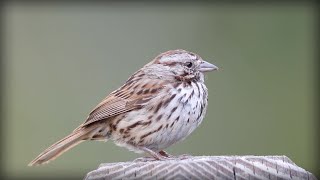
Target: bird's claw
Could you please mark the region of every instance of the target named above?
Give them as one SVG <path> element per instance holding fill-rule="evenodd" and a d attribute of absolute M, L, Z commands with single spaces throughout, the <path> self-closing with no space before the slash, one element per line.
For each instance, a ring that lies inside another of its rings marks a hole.
<path fill-rule="evenodd" d="M 176 157 L 176 158 L 181 160 L 188 159 L 194 156 L 187 154 L 183 154 Z"/>
<path fill-rule="evenodd" d="M 158 160 L 152 157 L 141 157 L 136 159 L 132 162 L 145 162 L 156 161 Z"/>

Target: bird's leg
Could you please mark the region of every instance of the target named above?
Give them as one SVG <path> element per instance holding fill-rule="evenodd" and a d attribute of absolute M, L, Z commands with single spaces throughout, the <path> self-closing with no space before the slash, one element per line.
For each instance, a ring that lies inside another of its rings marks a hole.
<path fill-rule="evenodd" d="M 147 161 L 162 160 L 170 159 L 171 158 L 164 155 L 159 152 L 159 153 L 145 147 L 139 147 L 139 149 L 152 156 L 153 157 L 146 157 L 138 158 L 134 160 L 135 162 L 140 161 L 146 162 Z"/>
<path fill-rule="evenodd" d="M 141 147 L 141 151 L 142 150 L 150 155 L 157 160 L 164 160 L 168 157 L 161 155 L 163 154 L 154 151 L 145 147 Z"/>

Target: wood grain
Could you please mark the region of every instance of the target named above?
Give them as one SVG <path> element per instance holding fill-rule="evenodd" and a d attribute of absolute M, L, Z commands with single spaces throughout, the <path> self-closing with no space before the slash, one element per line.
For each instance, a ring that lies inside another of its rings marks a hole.
<path fill-rule="evenodd" d="M 102 164 L 96 170 L 89 172 L 85 178 L 87 180 L 114 179 L 231 179 L 235 180 L 260 179 L 297 179 L 316 180 L 316 177 L 307 171 L 299 167 L 286 156 L 195 156 L 187 159 L 181 160 L 151 161 L 143 162 L 139 161 L 110 163 Z"/>

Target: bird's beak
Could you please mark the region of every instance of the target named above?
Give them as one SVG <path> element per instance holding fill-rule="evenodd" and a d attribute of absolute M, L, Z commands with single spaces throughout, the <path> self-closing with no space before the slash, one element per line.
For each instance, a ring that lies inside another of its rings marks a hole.
<path fill-rule="evenodd" d="M 205 61 L 202 61 L 199 67 L 199 71 L 202 72 L 206 72 L 216 70 L 218 70 L 218 67 L 212 64 Z"/>

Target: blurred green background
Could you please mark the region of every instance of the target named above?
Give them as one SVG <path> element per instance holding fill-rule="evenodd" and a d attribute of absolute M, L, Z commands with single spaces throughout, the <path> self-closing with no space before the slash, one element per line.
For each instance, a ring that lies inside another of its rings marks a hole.
<path fill-rule="evenodd" d="M 70 177 L 83 178 L 87 172 L 96 168 L 101 163 L 133 160 L 140 156 L 117 146 L 110 142 L 84 142 L 48 165 L 37 167 L 27 167 L 28 163 L 51 144 L 68 134 L 83 121 L 94 106 L 109 93 L 120 86 L 133 73 L 160 53 L 168 50 L 181 48 L 197 53 L 204 59 L 220 67 L 219 71 L 207 74 L 206 82 L 209 90 L 209 105 L 206 118 L 198 129 L 183 142 L 169 148 L 171 154 L 216 155 L 286 155 L 298 165 L 314 173 L 319 172 L 317 130 L 315 99 L 315 61 L 316 43 L 315 10 L 311 4 L 222 4 L 192 3 L 168 5 L 160 4 L 124 3 L 88 4 L 38 4 L 7 4 L 4 8 L 4 30 L 5 74 L 4 107 L 5 117 L 1 131 L 4 135 L 3 158 L 2 167 L 5 174 L 10 177 Z"/>

